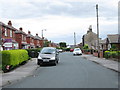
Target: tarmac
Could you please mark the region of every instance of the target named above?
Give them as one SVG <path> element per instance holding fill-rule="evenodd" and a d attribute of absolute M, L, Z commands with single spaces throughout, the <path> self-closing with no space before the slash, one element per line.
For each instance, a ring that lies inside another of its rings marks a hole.
<path fill-rule="evenodd" d="M 37 65 L 37 59 L 35 58 L 33 58 L 26 63 L 26 64 L 19 67 L 12 71 L 6 73 L 0 72 L 0 89 L 6 85 L 14 83 L 20 80 L 26 78 L 24 77 L 32 76 L 34 71 L 38 69 L 36 68 L 40 67 Z M 108 59 L 101 58 L 95 57 L 92 55 L 88 55 L 85 54 L 81 55 L 81 57 L 86 58 L 88 60 L 90 60 L 107 68 L 113 70 L 117 72 L 120 72 L 118 67 L 120 63 L 119 62 Z"/>

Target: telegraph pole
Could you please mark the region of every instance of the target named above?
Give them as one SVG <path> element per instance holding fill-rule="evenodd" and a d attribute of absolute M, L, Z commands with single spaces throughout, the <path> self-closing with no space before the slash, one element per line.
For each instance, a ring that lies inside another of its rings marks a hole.
<path fill-rule="evenodd" d="M 96 4 L 96 8 L 97 20 L 97 39 L 98 51 L 98 58 L 99 56 L 100 51 L 99 42 L 99 26 L 98 13 L 98 4 Z"/>
<path fill-rule="evenodd" d="M 74 31 L 74 49 L 76 45 L 76 35 Z"/>

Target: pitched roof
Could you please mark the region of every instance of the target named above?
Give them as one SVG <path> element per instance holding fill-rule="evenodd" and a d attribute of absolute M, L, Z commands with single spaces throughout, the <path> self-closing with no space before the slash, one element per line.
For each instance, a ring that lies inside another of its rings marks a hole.
<path fill-rule="evenodd" d="M 120 43 L 119 41 L 120 41 L 120 40 L 119 40 L 120 36 L 119 34 L 111 34 L 107 35 L 108 38 L 110 43 L 118 43 L 119 42 Z"/>
<path fill-rule="evenodd" d="M 4 24 L 3 22 L 0 22 L 0 25 L 11 29 L 14 30 L 18 30 L 12 26 Z"/>

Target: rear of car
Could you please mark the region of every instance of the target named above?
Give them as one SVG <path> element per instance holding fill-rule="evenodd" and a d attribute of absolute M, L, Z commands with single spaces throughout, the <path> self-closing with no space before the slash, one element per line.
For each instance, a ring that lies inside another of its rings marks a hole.
<path fill-rule="evenodd" d="M 73 55 L 82 55 L 82 52 L 80 48 L 75 48 L 73 52 Z"/>
<path fill-rule="evenodd" d="M 52 64 L 56 65 L 57 64 L 59 59 L 59 55 L 57 49 L 52 47 L 47 47 L 43 48 L 39 54 L 37 61 L 38 66 L 39 65 L 46 64 Z"/>

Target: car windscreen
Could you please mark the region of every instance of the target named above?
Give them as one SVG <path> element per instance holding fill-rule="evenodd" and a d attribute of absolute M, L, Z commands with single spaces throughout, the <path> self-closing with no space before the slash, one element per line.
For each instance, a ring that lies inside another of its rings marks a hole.
<path fill-rule="evenodd" d="M 41 50 L 41 54 L 51 54 L 55 53 L 55 49 L 47 48 L 45 48 Z"/>
<path fill-rule="evenodd" d="M 80 51 L 80 49 L 76 49 L 73 51 Z"/>

